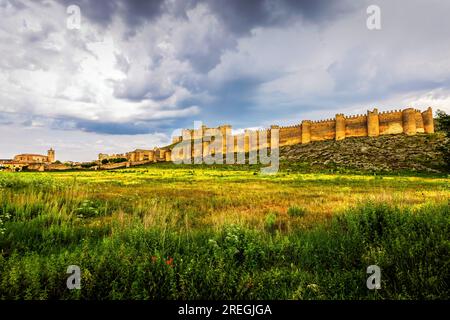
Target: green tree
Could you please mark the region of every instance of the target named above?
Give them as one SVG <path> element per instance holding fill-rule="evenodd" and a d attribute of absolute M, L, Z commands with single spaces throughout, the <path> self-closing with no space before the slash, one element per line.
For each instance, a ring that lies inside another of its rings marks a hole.
<path fill-rule="evenodd" d="M 83 168 L 90 168 L 97 165 L 97 163 L 95 162 L 89 162 L 85 163 L 82 163 L 81 166 Z"/>
<path fill-rule="evenodd" d="M 445 161 L 447 166 L 446 167 L 447 171 L 450 171 L 450 115 L 449 115 L 445 112 L 441 110 L 437 110 L 436 115 L 437 113 L 437 129 L 445 134 L 447 138 L 445 143 L 442 145 L 440 149 L 443 154 L 444 158 Z"/>
<path fill-rule="evenodd" d="M 114 163 L 118 163 L 125 162 L 128 160 L 125 158 L 115 158 L 114 160 L 113 158 L 111 162 Z"/>

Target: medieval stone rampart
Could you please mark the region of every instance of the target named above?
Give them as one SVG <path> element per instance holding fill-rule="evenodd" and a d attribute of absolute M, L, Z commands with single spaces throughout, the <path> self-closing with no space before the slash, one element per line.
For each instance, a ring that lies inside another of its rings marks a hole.
<path fill-rule="evenodd" d="M 149 162 L 170 161 L 174 158 L 184 158 L 182 154 L 172 153 L 172 148 L 179 143 L 190 143 L 190 157 L 195 159 L 210 155 L 248 152 L 262 148 L 271 148 L 271 138 L 273 130 L 278 130 L 279 140 L 279 146 L 283 146 L 299 144 L 307 144 L 314 141 L 341 140 L 352 137 L 377 137 L 381 135 L 399 134 L 414 135 L 418 133 L 434 133 L 434 127 L 433 116 L 431 107 L 424 111 L 411 108 L 380 112 L 376 108 L 364 114 L 346 116 L 342 114 L 336 114 L 334 118 L 313 121 L 309 120 L 304 120 L 297 124 L 290 126 L 284 126 L 272 125 L 269 129 L 247 130 L 242 134 L 232 135 L 232 125 L 222 125 L 216 128 L 209 128 L 204 125 L 196 129 L 185 129 L 181 130 L 182 136 L 172 137 L 172 146 L 150 150 L 137 149 L 124 155 L 130 163 L 134 162 L 145 161 Z M 107 155 L 100 154 L 99 159 L 112 157 Z"/>
<path fill-rule="evenodd" d="M 347 116 L 338 113 L 334 118 L 316 121 L 304 120 L 300 123 L 290 126 L 282 126 L 272 125 L 270 129 L 252 130 L 245 130 L 245 133 L 231 136 L 231 125 L 225 125 L 214 128 L 208 128 L 204 126 L 198 129 L 182 129 L 182 136 L 172 138 L 173 142 L 189 140 L 201 140 L 202 149 L 192 152 L 192 156 L 199 156 L 203 153 L 207 153 L 213 140 L 209 136 L 219 133 L 228 138 L 222 139 L 222 154 L 232 151 L 237 152 L 248 152 L 259 147 L 270 147 L 271 130 L 278 129 L 279 135 L 279 146 L 302 144 L 316 141 L 333 140 L 341 140 L 351 137 L 376 137 L 381 135 L 400 134 L 413 135 L 417 133 L 434 133 L 434 126 L 431 107 L 424 111 L 411 108 L 396 110 L 380 112 L 376 109 L 369 111 L 365 114 L 360 114 Z M 226 146 L 230 143 L 234 144 L 230 149 Z M 265 142 L 260 146 L 260 141 Z"/>

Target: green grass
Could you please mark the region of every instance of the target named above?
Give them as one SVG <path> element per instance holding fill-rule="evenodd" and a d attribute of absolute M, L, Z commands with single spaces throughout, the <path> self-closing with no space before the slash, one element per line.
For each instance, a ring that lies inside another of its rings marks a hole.
<path fill-rule="evenodd" d="M 400 176 L 377 176 L 342 174 L 280 172 L 274 176 L 261 175 L 258 168 L 212 167 L 158 165 L 112 171 L 43 173 L 0 173 L 0 299 L 371 299 L 449 299 L 450 242 L 449 181 L 446 177 Z M 366 288 L 366 267 L 373 264 L 380 266 L 382 274 L 382 289 L 375 291 Z M 81 290 L 67 290 L 66 285 L 68 265 L 79 265 L 82 271 Z"/>

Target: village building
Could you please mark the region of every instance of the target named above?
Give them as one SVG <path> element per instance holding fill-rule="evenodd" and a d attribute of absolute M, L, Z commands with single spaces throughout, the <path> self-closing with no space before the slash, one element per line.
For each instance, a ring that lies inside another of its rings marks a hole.
<path fill-rule="evenodd" d="M 48 150 L 47 155 L 35 154 L 22 154 L 16 155 L 11 159 L 0 159 L 0 167 L 8 169 L 12 171 L 20 171 L 25 168 L 27 168 L 31 170 L 44 171 L 46 166 L 50 166 L 55 163 L 55 150 L 51 148 Z"/>
<path fill-rule="evenodd" d="M 33 154 L 21 154 L 14 156 L 13 162 L 32 164 L 37 163 L 54 163 L 55 161 L 55 151 L 51 148 L 52 149 L 48 150 L 47 155 Z"/>

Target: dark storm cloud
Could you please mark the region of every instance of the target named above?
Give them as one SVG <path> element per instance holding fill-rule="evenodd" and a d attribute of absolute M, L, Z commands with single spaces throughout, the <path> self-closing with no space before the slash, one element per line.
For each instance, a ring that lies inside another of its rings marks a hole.
<path fill-rule="evenodd" d="M 330 19 L 345 11 L 353 9 L 355 5 L 349 5 L 348 1 L 328 0 L 228 0 L 183 0 L 171 2 L 164 0 L 76 0 L 62 0 L 63 4 L 67 6 L 73 4 L 80 6 L 83 14 L 93 22 L 106 26 L 111 22 L 114 15 L 118 14 L 131 29 L 138 27 L 141 23 L 151 21 L 166 12 L 181 18 L 186 18 L 186 11 L 194 7 L 199 3 L 206 4 L 211 10 L 231 32 L 239 35 L 249 32 L 253 27 L 280 25 L 289 22 L 290 18 L 300 16 L 310 21 L 319 22 L 324 19 Z"/>
<path fill-rule="evenodd" d="M 117 123 L 109 122 L 87 121 L 82 121 L 76 122 L 76 127 L 82 131 L 91 132 L 120 135 L 123 134 L 129 134 L 133 135 L 138 134 L 145 134 L 150 132 L 155 128 L 147 123 Z"/>
<path fill-rule="evenodd" d="M 215 13 L 232 32 L 238 34 L 243 34 L 248 32 L 255 27 L 263 27 L 281 25 L 288 23 L 293 18 L 300 16 L 309 21 L 319 22 L 324 19 L 329 19 L 338 14 L 351 8 L 346 1 L 324 0 L 308 1 L 310 0 L 248 0 L 244 1 L 240 0 L 231 0 L 225 1 L 217 0 L 205 1 Z"/>
<path fill-rule="evenodd" d="M 9 125 L 18 124 L 24 127 L 46 127 L 55 130 L 66 130 L 70 131 L 75 130 L 102 134 L 121 135 L 133 135 L 153 133 L 157 131 L 169 131 L 170 128 L 181 127 L 181 123 L 185 122 L 185 119 L 164 119 L 152 121 L 151 120 L 145 121 L 116 122 L 110 121 L 87 120 L 69 116 L 57 117 L 53 117 L 37 115 L 26 113 L 18 113 L 2 112 L 0 115 L 0 125 Z"/>
<path fill-rule="evenodd" d="M 113 122 L 93 120 L 88 120 L 70 117 L 49 118 L 39 117 L 32 117 L 36 120 L 47 123 L 50 128 L 58 130 L 73 130 L 75 129 L 86 132 L 92 132 L 101 134 L 122 135 L 132 135 L 152 133 L 158 130 L 166 130 L 173 121 L 143 121 L 121 122 Z M 27 123 L 31 124 L 31 120 L 29 118 Z"/>
<path fill-rule="evenodd" d="M 116 15 L 122 19 L 128 27 L 123 36 L 127 39 L 135 35 L 137 30 L 143 23 L 153 21 L 163 14 L 168 14 L 180 19 L 187 19 L 186 11 L 200 4 L 206 5 L 224 28 L 227 32 L 216 36 L 210 35 L 198 48 L 185 44 L 183 49 L 176 53 L 180 60 L 189 61 L 196 72 L 207 73 L 219 63 L 221 55 L 227 50 L 236 47 L 238 37 L 247 35 L 254 27 L 261 27 L 280 26 L 289 24 L 292 20 L 301 17 L 307 21 L 318 23 L 332 19 L 340 13 L 353 8 L 346 1 L 324 0 L 309 1 L 303 0 L 188 0 L 181 1 L 153 0 L 131 0 L 127 1 L 117 0 L 63 0 L 65 5 L 76 4 L 80 6 L 83 15 L 93 22 L 106 27 L 111 23 L 112 18 Z"/>
<path fill-rule="evenodd" d="M 150 20 L 159 15 L 162 11 L 162 5 L 164 2 L 164 0 L 152 0 L 148 1 L 138 0 L 131 0 L 124 3 L 126 21 L 130 26 L 134 26 L 138 25 L 143 22 Z"/>
<path fill-rule="evenodd" d="M 79 5 L 83 15 L 87 17 L 91 21 L 99 24 L 103 26 L 107 26 L 111 22 L 113 17 L 117 14 L 121 16 L 126 23 L 131 27 L 135 27 L 145 21 L 150 21 L 162 13 L 164 0 L 129 0 L 125 1 L 115 0 L 63 0 L 64 6 L 75 5 Z"/>
<path fill-rule="evenodd" d="M 214 101 L 208 102 L 208 107 L 202 110 L 201 119 L 209 126 L 217 126 L 224 123 L 233 123 L 236 127 L 253 126 L 259 125 L 261 120 L 267 115 L 260 112 L 255 112 L 257 106 L 252 99 L 256 90 L 265 80 L 253 77 L 241 77 L 238 79 L 227 81 L 217 88 L 209 88 L 210 93 L 215 97 Z M 192 105 L 202 104 L 202 101 L 187 99 L 181 104 L 187 106 Z M 192 126 L 192 120 L 199 120 L 199 118 L 192 117 L 192 119 L 188 119 L 188 125 Z"/>

